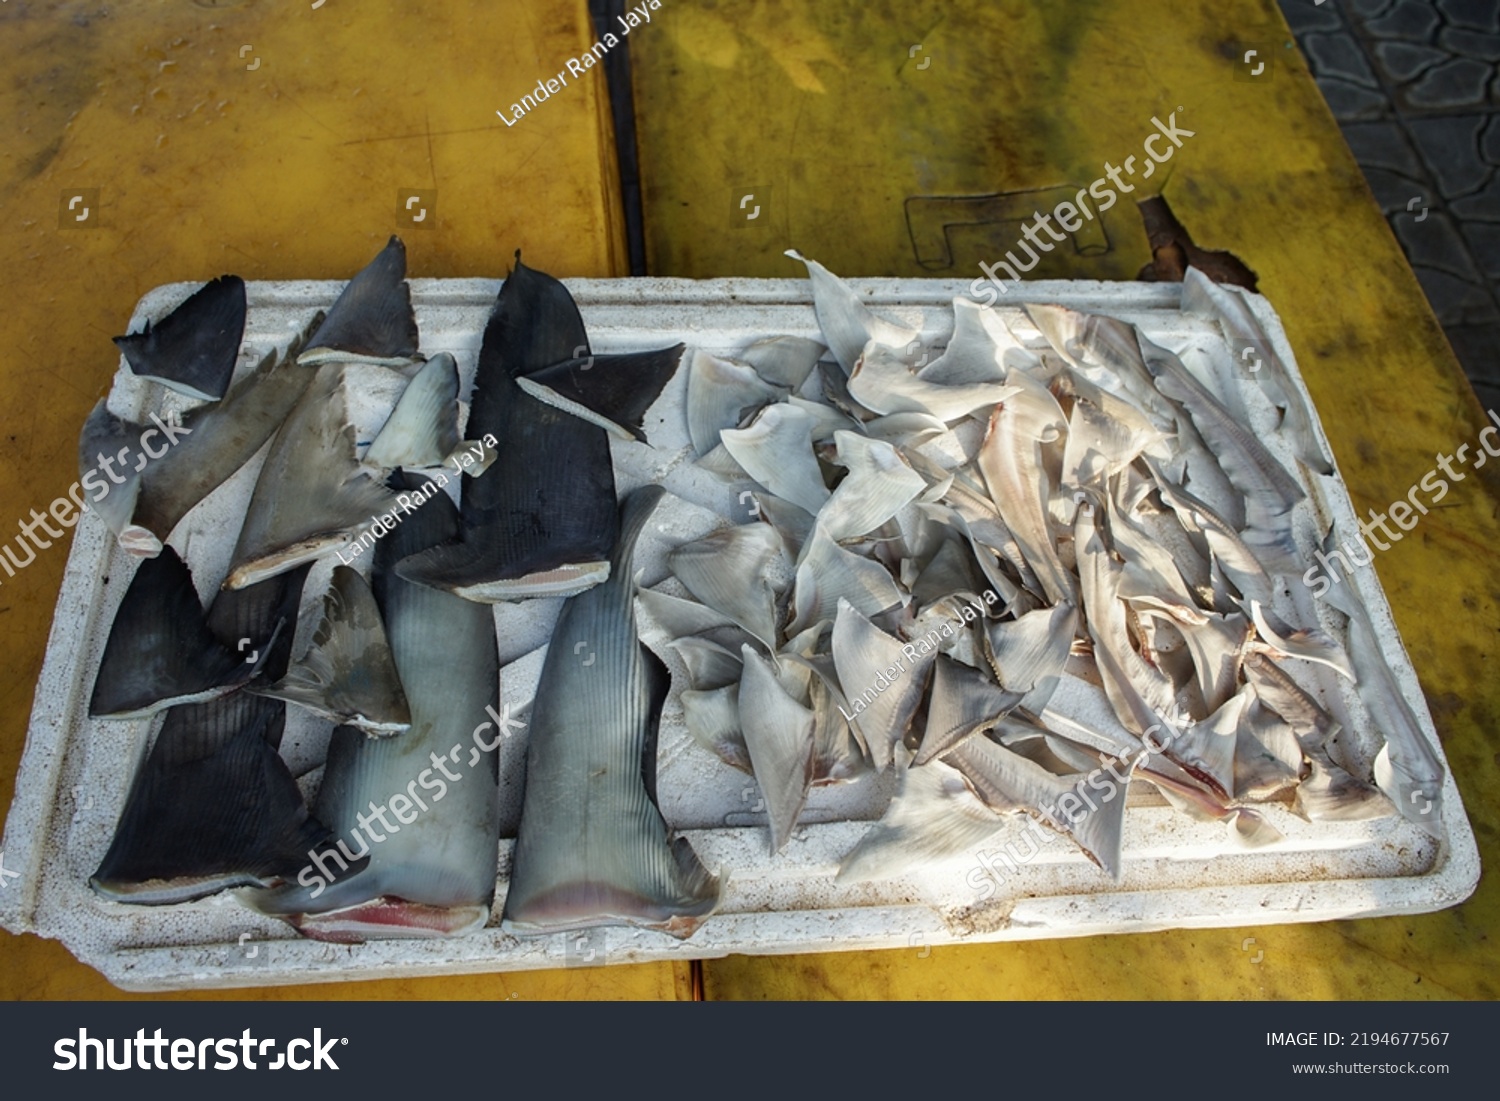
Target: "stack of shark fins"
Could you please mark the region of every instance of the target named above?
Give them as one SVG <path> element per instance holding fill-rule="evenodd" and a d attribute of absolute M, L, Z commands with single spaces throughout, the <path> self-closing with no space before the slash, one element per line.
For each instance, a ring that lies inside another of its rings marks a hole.
<path fill-rule="evenodd" d="M 463 933 L 488 922 L 496 885 L 499 753 L 477 733 L 499 704 L 498 651 L 489 603 L 571 595 L 562 624 L 582 619 L 619 641 L 620 662 L 582 693 L 562 668 L 543 677 L 546 698 L 589 699 L 609 722 L 578 725 L 539 714 L 530 752 L 537 796 L 528 795 L 507 922 L 529 932 L 622 920 L 687 935 L 718 901 L 717 881 L 663 822 L 654 797 L 656 728 L 667 681 L 658 661 L 636 641 L 628 560 L 653 495 L 618 506 L 608 440 L 645 441 L 644 415 L 678 367 L 682 346 L 626 356 L 592 355 L 577 307 L 561 283 L 516 262 L 485 331 L 465 435 L 460 433 L 459 374 L 452 355 L 421 356 L 401 243 L 395 238 L 283 352 L 265 357 L 232 386 L 245 324 L 245 284 L 233 276 L 213 281 L 156 324 L 118 341 L 132 371 L 205 403 L 185 413 L 180 442 L 162 456 L 142 456 L 126 488 L 111 487 L 97 509 L 131 554 L 143 558 L 120 604 L 93 686 L 89 714 L 97 719 L 162 721 L 125 802 L 113 842 L 91 881 L 101 894 L 121 902 L 170 904 L 237 887 L 261 911 L 282 916 L 310 936 L 336 941 Z M 191 509 L 265 448 L 265 455 L 223 585 L 205 612 L 189 566 L 167 540 Z M 348 417 L 344 375 L 351 364 L 395 370 L 407 381 L 391 415 L 361 456 Z M 289 702 L 336 725 L 311 811 L 279 752 Z M 556 799 L 629 809 L 619 823 L 600 815 L 594 825 L 618 850 L 562 832 L 541 807 Z M 80 441 L 81 467 L 118 442 L 128 470 L 134 428 L 100 405 Z M 298 612 L 309 571 L 337 555 L 318 619 L 295 657 Z M 637 762 L 604 793 L 570 768 L 578 753 Z M 462 474 L 461 509 L 443 492 L 453 471 Z M 468 756 L 449 751 L 474 731 Z"/>

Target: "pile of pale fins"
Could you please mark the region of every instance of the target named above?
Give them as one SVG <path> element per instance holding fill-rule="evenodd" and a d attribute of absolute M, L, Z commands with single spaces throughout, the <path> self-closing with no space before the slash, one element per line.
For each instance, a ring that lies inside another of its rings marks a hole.
<path fill-rule="evenodd" d="M 806 260 L 826 349 L 790 338 L 761 341 L 731 359 L 696 351 L 688 361 L 687 424 L 699 465 L 727 481 L 754 486 L 756 520 L 678 548 L 667 559 L 677 582 L 639 598 L 687 670 L 681 705 L 691 735 L 759 783 L 774 851 L 789 843 L 812 788 L 896 768 L 900 786 L 887 812 L 843 862 L 838 879 L 854 883 L 974 849 L 1027 815 L 1071 841 L 1110 875 L 1120 876 L 1125 798 L 1134 784 L 1193 818 L 1224 822 L 1239 843 L 1264 846 L 1282 836 L 1256 806 L 1278 801 L 1309 820 L 1367 818 L 1400 812 L 1435 833 L 1442 769 L 1381 655 L 1367 614 L 1351 584 L 1337 585 L 1327 600 L 1348 620 L 1347 649 L 1321 628 L 1286 623 L 1275 609 L 1295 604 L 1287 579 L 1301 576 L 1293 527 L 1305 488 L 1246 426 L 1241 401 L 1266 402 L 1306 479 L 1332 475 L 1303 397 L 1242 297 L 1190 270 L 1182 308 L 1216 327 L 1226 347 L 1255 347 L 1266 359 L 1254 390 L 1226 400 L 1131 324 L 1058 306 L 1027 306 L 1014 331 L 996 312 L 956 299 L 953 334 L 939 355 L 923 347 L 922 334 L 878 315 L 821 265 Z M 1307 663 L 1321 663 L 1354 683 L 1380 740 L 1359 747 L 1302 680 Z M 1046 710 L 1065 674 L 1100 687 L 1117 722 L 1060 723 Z"/>
<path fill-rule="evenodd" d="M 519 264 L 505 282 L 486 328 L 462 434 L 459 372 L 451 354 L 421 355 L 402 245 L 395 238 L 291 346 L 236 375 L 248 309 L 245 283 L 232 276 L 209 283 L 152 328 L 118 339 L 131 370 L 201 401 L 168 431 L 171 447 L 142 451 L 143 428 L 121 420 L 100 403 L 84 428 L 79 453 L 91 507 L 140 562 L 123 598 L 95 679 L 89 712 L 99 720 L 164 716 L 130 789 L 113 841 L 91 881 L 99 893 L 121 902 L 168 905 L 239 887 L 243 900 L 322 939 L 454 934 L 485 925 L 494 901 L 499 834 L 498 744 L 518 724 L 499 714 L 500 674 L 492 603 L 568 595 L 555 637 L 582 632 L 601 652 L 583 678 L 576 663 L 548 663 L 529 720 L 527 793 L 504 913 L 507 927 L 522 933 L 624 921 L 687 935 L 718 903 L 719 883 L 665 824 L 654 800 L 656 726 L 668 682 L 663 666 L 637 642 L 630 563 L 635 539 L 660 492 L 616 496 L 609 438 L 643 439 L 642 416 L 678 368 L 682 347 L 625 356 L 591 355 L 580 314 L 562 283 Z M 259 474 L 227 571 L 205 610 L 188 564 L 167 541 L 190 511 L 260 454 Z M 315 802 L 309 807 L 279 751 L 289 702 L 335 723 Z M 345 372 L 352 363 L 402 375 L 401 396 L 361 456 L 347 410 Z M 300 655 L 293 652 L 303 585 L 315 562 L 338 555 L 317 625 Z"/>

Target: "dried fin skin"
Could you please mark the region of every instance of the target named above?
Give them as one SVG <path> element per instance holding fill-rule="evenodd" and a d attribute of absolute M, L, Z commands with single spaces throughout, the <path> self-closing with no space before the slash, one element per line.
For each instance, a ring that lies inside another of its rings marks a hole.
<path fill-rule="evenodd" d="M 743 672 L 737 697 L 741 731 L 753 773 L 763 795 L 770 823 L 771 852 L 782 851 L 806 802 L 814 775 L 814 736 L 817 714 L 790 696 L 771 660 L 764 658 L 748 643 L 742 647 Z"/>

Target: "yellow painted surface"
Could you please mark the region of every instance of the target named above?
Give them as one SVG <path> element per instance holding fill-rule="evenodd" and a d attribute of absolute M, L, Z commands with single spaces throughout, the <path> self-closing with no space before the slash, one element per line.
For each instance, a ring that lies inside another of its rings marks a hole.
<path fill-rule="evenodd" d="M 982 196 L 1086 186 L 1132 154 L 1170 113 L 1195 134 L 1127 200 L 1161 191 L 1201 246 L 1231 249 L 1254 269 L 1283 322 L 1359 511 L 1401 499 L 1443 455 L 1475 440 L 1484 416 L 1271 0 L 1072 0 L 826 0 L 669 0 L 632 42 L 648 243 L 653 275 L 803 277 L 781 250 L 794 246 L 845 276 L 978 277 L 977 264 L 1015 248 L 1022 219 L 1056 204 Z M 1469 902 L 1437 914 L 1293 926 L 1165 933 L 931 950 L 714 961 L 705 964 L 709 998 L 1494 998 L 1500 990 L 1500 886 L 1487 874 Z M 1500 858 L 1500 679 L 1495 678 L 1500 485 L 1490 469 L 1472 473 L 1376 564 L 1441 735 L 1487 867 Z M 1059 244 L 1032 277 L 1130 279 L 1150 257 L 1133 203 L 1121 202 L 1102 216 L 1109 250 L 1086 256 Z M 954 211 L 944 253 L 910 218 L 912 210 Z M 1235 60 L 1251 47 L 1274 59 L 1270 81 L 1236 80 Z M 943 196 L 981 200 L 941 206 Z"/>
<path fill-rule="evenodd" d="M 0 541 L 15 537 L 15 522 L 63 494 L 77 478 L 76 435 L 91 405 L 106 392 L 119 359 L 109 337 L 123 332 L 136 300 L 155 285 L 234 272 L 250 279 L 346 278 L 371 258 L 397 226 L 398 189 L 437 190 L 428 228 L 403 229 L 413 276 L 502 276 L 516 247 L 534 265 L 563 277 L 626 275 L 607 103 L 600 72 L 549 99 L 511 128 L 495 115 L 592 43 L 584 0 L 471 0 L 421 4 L 334 0 L 322 5 L 216 0 L 112 4 L 11 0 L 0 6 L 0 508 Z M 274 998 L 677 998 L 687 996 L 687 967 L 656 966 L 287 988 L 248 995 Z M 47 549 L 15 579 L 0 578 L 0 805 L 8 806 L 68 548 Z M 0 998 L 101 998 L 121 995 L 55 943 L 0 933 Z M 99 189 L 99 201 L 80 228 L 60 228 L 61 195 L 74 189 Z"/>

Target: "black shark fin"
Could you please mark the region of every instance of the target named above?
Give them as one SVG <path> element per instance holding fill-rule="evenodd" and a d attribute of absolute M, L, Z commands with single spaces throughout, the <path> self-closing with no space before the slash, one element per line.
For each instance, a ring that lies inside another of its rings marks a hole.
<path fill-rule="evenodd" d="M 138 718 L 176 704 L 201 702 L 223 695 L 246 683 L 260 670 L 258 656 L 238 654 L 224 645 L 210 632 L 189 569 L 171 546 L 166 546 L 158 557 L 142 561 L 130 583 L 114 621 L 94 685 L 89 711 L 91 717 Z"/>
<path fill-rule="evenodd" d="M 232 887 L 273 885 L 297 877 L 329 839 L 328 831 L 309 814 L 294 778 L 277 752 L 285 717 L 285 704 L 242 692 L 222 699 L 172 709 L 133 784 L 112 843 L 90 883 L 104 897 L 135 904 L 166 905 L 204 897 Z"/>
<path fill-rule="evenodd" d="M 288 571 L 236 590 L 218 590 L 210 607 L 207 619 L 208 627 L 220 644 L 244 655 L 243 660 L 257 652 L 258 683 L 275 681 L 285 677 L 290 665 L 295 631 L 305 581 L 312 567 L 312 563 L 304 563 Z"/>
<path fill-rule="evenodd" d="M 500 442 L 498 456 L 485 473 L 465 480 L 462 493 L 463 543 L 434 548 L 404 560 L 396 569 L 401 577 L 488 604 L 540 595 L 573 595 L 609 577 L 608 555 L 615 542 L 619 524 L 608 435 L 601 428 L 525 394 L 514 380 L 546 366 L 589 354 L 587 336 L 575 302 L 561 282 L 518 263 L 503 286 L 483 338 L 466 434 L 472 440 L 492 435 Z"/>
<path fill-rule="evenodd" d="M 233 375 L 245 329 L 247 309 L 245 282 L 237 275 L 224 275 L 206 284 L 153 327 L 149 321 L 141 332 L 113 338 L 134 374 L 158 382 L 189 397 L 217 401 L 225 395 Z"/>
<path fill-rule="evenodd" d="M 686 346 L 680 344 L 670 348 L 620 355 L 604 355 L 570 359 L 515 379 L 519 387 L 533 398 L 595 424 L 619 439 L 649 442 L 643 429 L 644 416 L 679 367 Z"/>

